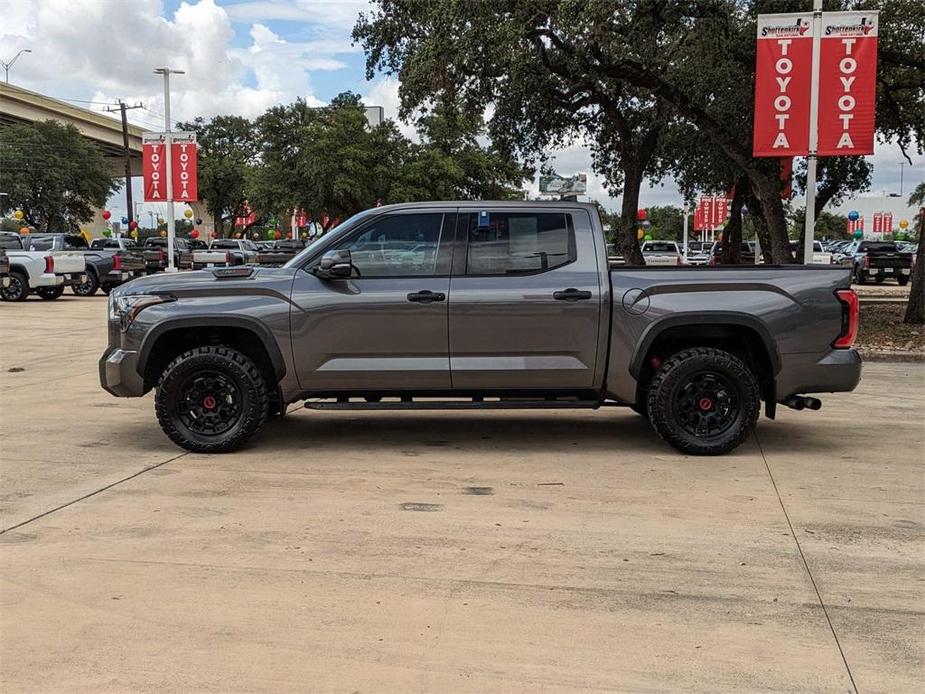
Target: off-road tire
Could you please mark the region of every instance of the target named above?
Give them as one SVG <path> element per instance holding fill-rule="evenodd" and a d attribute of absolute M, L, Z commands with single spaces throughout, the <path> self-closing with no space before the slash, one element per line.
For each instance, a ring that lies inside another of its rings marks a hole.
<path fill-rule="evenodd" d="M 55 300 L 62 296 L 64 289 L 63 285 L 52 287 L 40 287 L 35 290 L 37 295 L 44 300 Z"/>
<path fill-rule="evenodd" d="M 864 273 L 860 271 L 855 271 L 855 280 L 857 284 L 863 285 L 867 283 L 867 278 Z"/>
<path fill-rule="evenodd" d="M 155 400 L 155 411 L 162 429 L 174 443 L 190 451 L 200 453 L 221 453 L 233 451 L 241 446 L 257 431 L 267 418 L 269 398 L 266 384 L 259 367 L 247 356 L 233 348 L 222 346 L 201 346 L 185 352 L 170 362 L 161 375 L 157 388 Z M 234 423 L 227 431 L 217 434 L 206 434 L 192 430 L 183 421 L 183 408 L 187 402 L 181 395 L 197 373 L 218 373 L 229 380 L 237 389 L 240 400 L 240 413 Z"/>
<path fill-rule="evenodd" d="M 657 433 L 668 443 L 683 453 L 694 455 L 719 455 L 733 450 L 746 440 L 751 433 L 759 416 L 761 401 L 758 382 L 752 371 L 736 356 L 718 349 L 701 347 L 682 350 L 666 360 L 651 381 L 648 392 L 647 407 L 650 422 Z M 713 376 L 727 384 L 737 406 L 729 408 L 727 428 L 713 435 L 699 436 L 689 430 L 682 421 L 683 414 L 677 401 L 684 395 L 684 389 L 698 378 L 709 378 Z"/>
<path fill-rule="evenodd" d="M 901 286 L 905 286 L 908 284 L 909 280 L 909 275 L 899 275 L 897 278 L 898 285 Z"/>
<path fill-rule="evenodd" d="M 87 280 L 83 283 L 71 285 L 71 291 L 76 295 L 82 297 L 89 297 L 94 295 L 99 287 L 100 283 L 96 273 L 92 271 L 87 271 L 86 276 Z"/>
<path fill-rule="evenodd" d="M 27 277 L 21 270 L 12 270 L 10 273 L 10 287 L 0 288 L 0 300 L 12 302 L 24 301 L 29 296 L 29 286 Z"/>

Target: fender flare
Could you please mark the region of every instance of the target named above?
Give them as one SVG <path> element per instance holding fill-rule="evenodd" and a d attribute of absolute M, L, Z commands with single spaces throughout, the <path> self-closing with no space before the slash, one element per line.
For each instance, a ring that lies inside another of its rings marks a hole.
<path fill-rule="evenodd" d="M 645 329 L 637 343 L 633 357 L 630 363 L 629 370 L 634 379 L 639 380 L 645 356 L 659 335 L 668 329 L 686 325 L 707 326 L 732 325 L 752 329 L 760 338 L 768 354 L 774 376 L 776 376 L 782 366 L 776 343 L 765 324 L 753 316 L 737 312 L 727 311 L 708 311 L 689 314 L 676 314 L 667 316 L 652 323 Z"/>
<path fill-rule="evenodd" d="M 214 327 L 244 329 L 256 335 L 269 356 L 277 382 L 286 375 L 286 366 L 280 349 L 271 331 L 265 324 L 254 318 L 244 316 L 224 314 L 220 315 L 200 315 L 181 317 L 162 321 L 153 326 L 145 335 L 139 349 L 136 370 L 140 376 L 144 376 L 153 347 L 162 335 L 175 330 L 189 328 Z"/>

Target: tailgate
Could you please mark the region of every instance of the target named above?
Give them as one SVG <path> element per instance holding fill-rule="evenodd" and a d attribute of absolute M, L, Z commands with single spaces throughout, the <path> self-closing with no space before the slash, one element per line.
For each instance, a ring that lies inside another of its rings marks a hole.
<path fill-rule="evenodd" d="M 145 258 L 142 254 L 131 251 L 120 251 L 116 254 L 120 257 L 122 270 L 129 271 L 145 269 Z"/>
<path fill-rule="evenodd" d="M 907 268 L 911 267 L 911 256 L 897 252 L 883 252 L 885 253 L 868 254 L 869 262 L 871 268 Z"/>
<path fill-rule="evenodd" d="M 78 252 L 64 251 L 53 251 L 51 254 L 54 259 L 54 270 L 55 274 L 67 274 L 84 272 L 86 268 L 86 261 L 84 255 Z"/>

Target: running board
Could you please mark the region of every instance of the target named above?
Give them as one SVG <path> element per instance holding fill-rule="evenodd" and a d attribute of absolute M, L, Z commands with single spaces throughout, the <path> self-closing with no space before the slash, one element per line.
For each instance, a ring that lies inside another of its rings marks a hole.
<path fill-rule="evenodd" d="M 372 402 L 362 401 L 306 402 L 304 407 L 308 409 L 321 410 L 452 410 L 517 409 L 592 409 L 600 407 L 602 403 L 596 400 L 540 400 L 511 399 L 507 400 L 475 400 L 471 401 L 455 400 L 436 401 L 432 400 L 419 400 Z"/>

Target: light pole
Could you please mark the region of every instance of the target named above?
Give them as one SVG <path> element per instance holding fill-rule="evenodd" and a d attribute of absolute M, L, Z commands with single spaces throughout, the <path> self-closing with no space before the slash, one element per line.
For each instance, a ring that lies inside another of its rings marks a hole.
<path fill-rule="evenodd" d="M 30 49 L 21 49 L 11 60 L 7 61 L 0 61 L 5 71 L 5 81 L 8 85 L 9 81 L 9 70 L 17 60 L 21 54 L 26 53 L 30 53 L 33 51 Z"/>
<path fill-rule="evenodd" d="M 163 75 L 164 83 L 165 129 L 165 167 L 166 183 L 168 239 L 168 272 L 173 272 L 177 270 L 174 259 L 175 221 L 175 216 L 173 196 L 172 171 L 172 149 L 170 109 L 170 74 L 186 74 L 181 70 L 176 70 L 166 67 L 154 69 L 154 73 Z"/>

